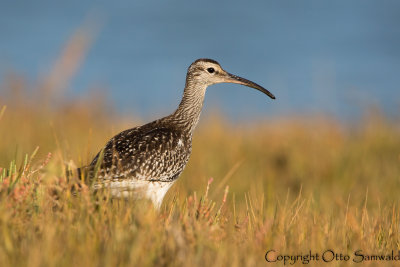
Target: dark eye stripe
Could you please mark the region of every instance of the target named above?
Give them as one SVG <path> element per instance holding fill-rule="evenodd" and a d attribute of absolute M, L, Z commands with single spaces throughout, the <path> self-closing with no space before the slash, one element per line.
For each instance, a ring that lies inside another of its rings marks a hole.
<path fill-rule="evenodd" d="M 206 69 L 208 70 L 207 71 L 210 73 L 214 73 L 215 71 L 215 69 L 211 67 Z"/>

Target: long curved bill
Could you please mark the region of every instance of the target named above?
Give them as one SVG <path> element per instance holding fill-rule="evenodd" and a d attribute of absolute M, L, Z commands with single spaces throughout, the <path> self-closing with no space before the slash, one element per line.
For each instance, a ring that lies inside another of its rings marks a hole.
<path fill-rule="evenodd" d="M 238 76 L 226 72 L 227 77 L 225 81 L 226 82 L 239 84 L 247 86 L 258 90 L 269 96 L 270 98 L 275 99 L 275 96 L 270 92 L 266 89 L 259 85 L 253 82 Z"/>

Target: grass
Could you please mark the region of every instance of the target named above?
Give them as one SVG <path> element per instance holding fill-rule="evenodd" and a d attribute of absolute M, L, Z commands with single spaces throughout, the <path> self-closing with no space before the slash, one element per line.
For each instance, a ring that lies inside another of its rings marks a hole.
<path fill-rule="evenodd" d="M 69 77 L 59 76 L 65 72 L 70 76 L 77 70 L 77 64 L 67 71 L 59 59 L 56 70 L 49 79 L 29 90 L 25 81 L 17 75 L 9 76 L 1 86 L 0 121 L 0 266 L 263 266 L 267 264 L 264 258 L 267 251 L 273 249 L 272 259 L 280 255 L 303 255 L 295 264 L 307 263 L 306 254 L 331 250 L 339 255 L 330 265 L 338 266 L 343 264 L 339 254 L 350 255 L 349 264 L 355 258 L 354 251 L 361 250 L 366 255 L 397 253 L 400 248 L 399 224 L 400 154 L 400 125 L 398 120 L 386 118 L 377 111 L 366 114 L 362 120 L 346 125 L 327 117 L 277 118 L 244 127 L 231 124 L 221 117 L 203 118 L 195 134 L 192 157 L 183 174 L 168 193 L 160 212 L 156 212 L 147 200 L 127 201 L 111 199 L 106 191 L 102 197 L 96 197 L 85 187 L 76 197 L 68 190 L 72 184 L 64 176 L 66 163 L 78 166 L 87 164 L 111 136 L 124 129 L 140 124 L 136 118 L 120 118 L 104 98 L 89 96 L 80 101 L 69 100 L 54 88 L 67 88 Z M 380 264 L 390 266 L 399 262 L 367 260 L 362 265 Z M 79 44 L 72 49 L 65 48 L 62 58 L 70 58 L 67 54 L 79 48 Z M 321 259 L 309 263 L 317 266 L 323 263 Z M 293 257 L 285 260 L 286 266 L 295 261 Z M 78 38 L 85 50 L 88 43 Z"/>
<path fill-rule="evenodd" d="M 57 108 L 41 108 L 34 106 L 3 105 L 0 114 L 0 151 L 0 260 L 3 266 L 115 266 L 189 265 L 236 266 L 266 265 L 264 257 L 267 250 L 274 249 L 279 253 L 291 255 L 322 252 L 328 249 L 354 257 L 354 251 L 361 249 L 366 253 L 388 253 L 399 250 L 400 131 L 398 125 L 375 113 L 367 116 L 356 125 L 349 127 L 327 118 L 285 119 L 274 120 L 244 128 L 226 123 L 222 118 L 204 120 L 195 135 L 192 157 L 184 173 L 167 195 L 160 212 L 156 212 L 148 201 L 126 201 L 111 199 L 106 191 L 103 198 L 94 197 L 88 188 L 76 196 L 71 195 L 68 189 L 70 185 L 63 174 L 66 161 L 78 165 L 87 163 L 111 135 L 128 127 L 127 120 L 119 120 L 87 104 L 65 103 Z M 383 262 L 390 266 L 394 262 Z M 334 261 L 338 265 L 344 262 Z"/>

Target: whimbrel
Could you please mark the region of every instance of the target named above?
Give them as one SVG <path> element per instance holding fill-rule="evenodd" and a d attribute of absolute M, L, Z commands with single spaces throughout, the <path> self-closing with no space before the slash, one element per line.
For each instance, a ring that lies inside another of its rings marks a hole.
<path fill-rule="evenodd" d="M 176 111 L 170 115 L 141 126 L 126 130 L 118 134 L 109 140 L 103 149 L 99 152 L 88 166 L 78 169 L 79 176 L 84 173 L 90 177 L 97 177 L 92 183 L 95 189 L 109 187 L 113 196 L 122 197 L 133 195 L 148 198 L 152 201 L 155 207 L 159 208 L 166 193 L 182 172 L 189 159 L 192 148 L 192 138 L 193 132 L 199 120 L 207 87 L 219 83 L 235 83 L 254 88 L 275 99 L 274 95 L 264 88 L 253 82 L 226 72 L 216 60 L 206 59 L 198 59 L 190 65 L 188 69 L 183 97 Z"/>

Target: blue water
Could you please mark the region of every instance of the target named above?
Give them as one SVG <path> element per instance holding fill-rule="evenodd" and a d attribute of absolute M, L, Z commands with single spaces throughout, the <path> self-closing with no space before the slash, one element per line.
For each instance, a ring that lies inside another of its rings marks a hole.
<path fill-rule="evenodd" d="M 400 110 L 400 1 L 392 0 L 324 1 L 320 0 L 296 1 L 144 1 L 92 1 L 84 0 L 54 1 L 10 1 L 0 0 L 0 83 L 11 69 L 25 75 L 29 81 L 35 82 L 49 71 L 63 46 L 76 30 L 87 20 L 95 21 L 100 29 L 84 62 L 68 88 L 67 95 L 77 97 L 85 95 L 91 88 L 102 87 L 120 110 L 151 119 L 173 111 L 179 102 L 184 84 L 187 66 L 197 58 L 206 57 L 218 60 L 227 71 L 252 80 L 264 86 L 276 95 L 277 100 L 273 101 L 257 91 L 237 85 L 216 85 L 209 88 L 206 97 L 206 112 L 217 107 L 232 120 L 257 118 L 293 114 L 327 113 L 342 119 L 358 117 L 368 106 L 379 105 L 387 114 L 396 116 Z"/>

